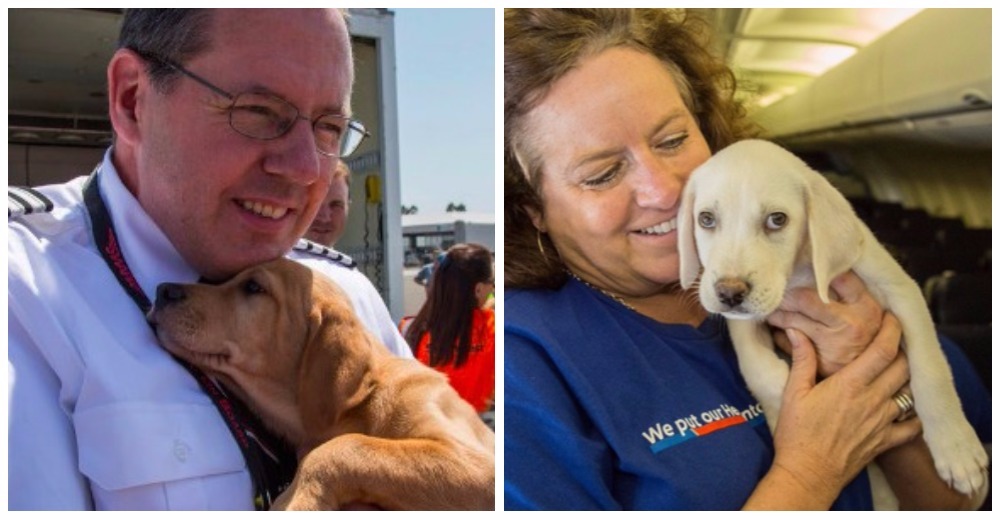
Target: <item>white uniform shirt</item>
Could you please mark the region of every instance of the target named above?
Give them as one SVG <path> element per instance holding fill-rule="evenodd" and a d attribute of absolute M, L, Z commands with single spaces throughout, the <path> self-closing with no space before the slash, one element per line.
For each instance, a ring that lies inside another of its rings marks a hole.
<path fill-rule="evenodd" d="M 148 509 L 227 510 L 252 509 L 252 485 L 243 456 L 219 412 L 188 371 L 159 346 L 142 313 L 115 278 L 94 244 L 82 195 L 85 176 L 65 184 L 38 188 L 56 204 L 51 214 L 15 219 L 8 224 L 8 369 L 9 377 L 8 446 L 8 509 Z M 146 295 L 153 301 L 159 282 L 191 283 L 199 279 L 124 186 L 106 154 L 98 182 L 127 263 Z M 364 275 L 308 253 L 292 252 L 289 256 L 327 275 L 343 286 L 364 324 L 398 355 L 411 356 L 378 293 Z"/>

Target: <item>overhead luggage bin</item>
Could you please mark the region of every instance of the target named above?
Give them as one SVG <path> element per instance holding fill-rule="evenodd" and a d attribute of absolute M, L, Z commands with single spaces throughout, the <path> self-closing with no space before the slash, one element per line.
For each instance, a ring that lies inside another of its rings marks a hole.
<path fill-rule="evenodd" d="M 992 72 L 992 21 L 990 9 L 925 9 L 797 92 L 757 112 L 755 116 L 773 138 L 789 143 L 828 141 L 847 141 L 889 136 L 910 140 L 936 141 L 967 146 L 991 146 Z"/>

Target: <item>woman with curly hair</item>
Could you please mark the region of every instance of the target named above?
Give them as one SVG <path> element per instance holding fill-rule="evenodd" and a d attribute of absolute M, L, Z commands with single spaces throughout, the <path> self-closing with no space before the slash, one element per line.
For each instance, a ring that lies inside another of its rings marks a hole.
<path fill-rule="evenodd" d="M 504 22 L 504 275 L 504 370 L 505 508 L 512 509 L 870 509 L 873 503 L 864 467 L 877 459 L 904 507 L 955 508 L 974 506 L 973 499 L 956 493 L 938 478 L 916 419 L 902 420 L 891 398 L 908 380 L 898 322 L 879 307 L 851 272 L 836 279 L 831 287 L 841 301 L 827 308 L 812 293 L 785 299 L 800 302 L 773 318 L 793 362 L 774 436 L 740 374 L 723 319 L 708 316 L 694 295 L 680 289 L 676 228 L 682 189 L 691 172 L 717 150 L 758 133 L 735 98 L 736 80 L 724 63 L 710 52 L 708 25 L 681 9 L 507 9 Z"/>

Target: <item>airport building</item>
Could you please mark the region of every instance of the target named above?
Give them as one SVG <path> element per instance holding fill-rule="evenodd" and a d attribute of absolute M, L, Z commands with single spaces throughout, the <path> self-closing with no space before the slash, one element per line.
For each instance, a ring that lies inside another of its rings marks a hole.
<path fill-rule="evenodd" d="M 402 215 L 402 222 L 405 252 L 404 263 L 408 266 L 420 265 L 423 256 L 435 250 L 445 250 L 457 243 L 474 243 L 482 245 L 495 252 L 495 218 L 494 214 L 484 213 L 450 212 L 450 213 Z"/>

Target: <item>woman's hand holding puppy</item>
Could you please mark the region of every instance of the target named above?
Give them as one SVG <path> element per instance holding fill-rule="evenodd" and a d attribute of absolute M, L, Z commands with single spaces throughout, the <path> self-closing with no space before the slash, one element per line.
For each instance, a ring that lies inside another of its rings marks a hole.
<path fill-rule="evenodd" d="M 778 310 L 767 318 L 768 323 L 779 329 L 773 334 L 775 343 L 787 353 L 791 354 L 792 347 L 785 329 L 795 329 L 805 334 L 815 346 L 819 378 L 825 378 L 835 373 L 852 361 L 872 342 L 880 328 L 884 311 L 868 291 L 861 279 L 850 271 L 835 278 L 831 283 L 831 302 L 827 304 L 821 301 L 815 289 L 797 288 L 789 291 Z"/>
<path fill-rule="evenodd" d="M 780 486 L 761 486 L 746 504 L 747 509 L 779 507 L 797 509 L 820 509 L 828 507 L 847 483 L 878 455 L 917 437 L 921 431 L 919 420 L 895 422 L 899 410 L 891 398 L 908 380 L 909 374 L 904 355 L 899 350 L 901 329 L 895 317 L 887 313 L 875 338 L 858 356 L 835 374 L 817 383 L 816 378 L 818 360 L 817 351 L 805 334 L 790 328 L 793 362 L 775 434 L 775 460 L 765 480 L 781 482 Z M 782 489 L 782 497 L 770 496 L 769 489 Z"/>

